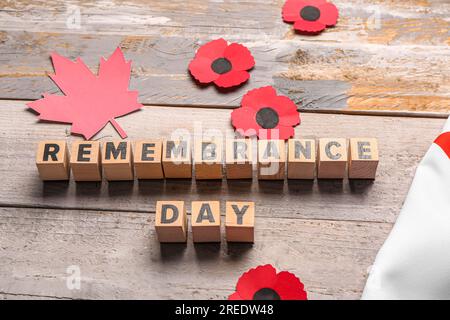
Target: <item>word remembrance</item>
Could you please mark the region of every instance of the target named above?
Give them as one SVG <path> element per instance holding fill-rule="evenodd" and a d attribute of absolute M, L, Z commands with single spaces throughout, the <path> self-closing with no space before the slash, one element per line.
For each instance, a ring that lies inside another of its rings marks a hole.
<path fill-rule="evenodd" d="M 254 157 L 252 139 L 226 139 L 225 149 L 221 140 L 196 140 L 192 149 L 191 140 L 150 140 L 136 141 L 133 148 L 131 141 L 106 141 L 101 144 L 97 141 L 72 142 L 70 155 L 65 141 L 40 141 L 37 152 L 36 162 L 40 177 L 44 180 L 69 180 L 71 170 L 75 181 L 101 181 L 104 176 L 108 181 L 137 179 L 192 178 L 192 170 L 196 179 L 223 179 L 224 164 L 226 179 L 251 179 L 253 175 L 253 163 L 257 161 L 258 179 L 266 180 L 301 179 L 314 179 L 317 171 L 317 178 L 341 179 L 348 175 L 352 179 L 374 179 L 378 164 L 378 147 L 376 139 L 369 138 L 333 139 L 290 139 L 287 143 L 283 140 L 259 140 L 257 144 L 257 157 Z M 156 205 L 155 227 L 159 242 L 186 242 L 188 223 L 184 201 L 158 201 Z M 221 222 L 220 203 L 216 201 L 196 201 L 191 204 L 191 228 L 194 242 L 221 242 Z M 226 201 L 225 234 L 228 242 L 254 242 L 255 203 L 251 202 L 236 202 Z"/>
<path fill-rule="evenodd" d="M 69 180 L 71 170 L 75 181 L 101 181 L 103 176 L 107 181 L 142 179 L 153 179 L 190 178 L 194 175 L 197 180 L 214 179 L 251 179 L 253 175 L 253 163 L 257 161 L 258 179 L 263 180 L 302 179 L 314 179 L 316 175 L 320 179 L 343 179 L 347 174 L 349 179 L 375 179 L 379 159 L 377 140 L 372 138 L 352 138 L 348 140 L 341 138 L 318 139 L 289 139 L 286 146 L 285 140 L 259 140 L 257 144 L 257 156 L 254 155 L 251 139 L 227 139 L 225 143 L 225 153 L 222 140 L 195 140 L 193 149 L 190 140 L 175 141 L 171 140 L 152 140 L 136 141 L 133 149 L 131 141 L 104 141 L 101 146 L 99 141 L 78 141 L 72 143 L 70 154 L 65 141 L 43 141 L 39 143 L 36 159 L 36 163 L 41 180 Z"/>

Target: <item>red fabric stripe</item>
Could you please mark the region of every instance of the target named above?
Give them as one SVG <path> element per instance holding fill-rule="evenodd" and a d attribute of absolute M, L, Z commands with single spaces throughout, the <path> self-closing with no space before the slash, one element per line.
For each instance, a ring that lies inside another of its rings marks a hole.
<path fill-rule="evenodd" d="M 450 159 L 450 132 L 446 132 L 442 134 L 433 142 L 440 146 Z"/>

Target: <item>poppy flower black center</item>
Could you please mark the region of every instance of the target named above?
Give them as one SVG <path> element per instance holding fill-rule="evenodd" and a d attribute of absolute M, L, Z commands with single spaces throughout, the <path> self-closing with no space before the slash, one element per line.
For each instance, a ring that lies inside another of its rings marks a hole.
<path fill-rule="evenodd" d="M 264 107 L 266 108 L 262 108 L 257 112 L 256 117 L 256 121 L 262 128 L 266 129 L 270 129 L 274 128 L 278 125 L 279 121 L 279 117 L 277 112 L 273 109 L 269 107 Z"/>
<path fill-rule="evenodd" d="M 300 16 L 305 20 L 310 21 L 315 21 L 319 19 L 320 15 L 320 10 L 317 8 L 313 6 L 306 6 L 302 8 L 300 12 Z"/>
<path fill-rule="evenodd" d="M 281 300 L 280 296 L 278 294 L 275 290 L 268 288 L 263 288 L 254 293 L 253 300 Z"/>
<path fill-rule="evenodd" d="M 228 72 L 232 69 L 232 65 L 230 61 L 228 59 L 224 58 L 219 58 L 212 62 L 212 64 L 211 67 L 214 72 L 218 74 L 224 74 Z"/>

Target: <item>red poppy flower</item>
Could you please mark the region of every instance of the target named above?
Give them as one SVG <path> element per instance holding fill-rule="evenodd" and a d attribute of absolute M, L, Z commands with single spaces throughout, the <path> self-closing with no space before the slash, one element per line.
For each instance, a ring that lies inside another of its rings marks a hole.
<path fill-rule="evenodd" d="M 228 300 L 307 300 L 307 294 L 304 290 L 304 284 L 294 274 L 284 271 L 277 274 L 275 268 L 269 264 L 251 269 L 240 277 L 236 286 L 236 292 L 229 296 Z"/>
<path fill-rule="evenodd" d="M 337 23 L 338 15 L 338 10 L 335 5 L 324 0 L 287 0 L 282 11 L 283 21 L 290 23 L 294 23 L 294 29 L 304 33 L 318 33 L 324 30 L 328 26 L 333 26 Z"/>
<path fill-rule="evenodd" d="M 189 71 L 195 79 L 201 83 L 209 83 L 214 82 L 217 86 L 225 88 L 233 87 L 241 84 L 247 81 L 251 75 L 246 71 L 253 68 L 255 64 L 254 58 L 246 47 L 237 43 L 228 44 L 223 38 L 207 43 L 199 48 L 194 58 L 189 65 Z"/>
<path fill-rule="evenodd" d="M 282 96 L 278 96 L 275 89 L 271 85 L 250 91 L 243 97 L 240 108 L 233 110 L 231 117 L 232 124 L 240 134 L 247 137 L 256 135 L 261 139 L 275 139 L 286 140 L 294 135 L 294 127 L 300 123 L 300 116 L 296 105 L 288 97 Z"/>

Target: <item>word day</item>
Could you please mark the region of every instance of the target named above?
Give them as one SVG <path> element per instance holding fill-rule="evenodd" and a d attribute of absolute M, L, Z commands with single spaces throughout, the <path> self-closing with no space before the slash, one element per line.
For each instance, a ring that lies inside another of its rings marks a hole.
<path fill-rule="evenodd" d="M 196 140 L 192 149 L 191 140 L 143 140 L 134 142 L 134 148 L 130 141 L 106 141 L 101 144 L 97 141 L 77 141 L 72 143 L 70 154 L 65 141 L 43 141 L 39 143 L 36 159 L 36 164 L 42 180 L 69 180 L 71 170 L 75 181 L 102 181 L 102 176 L 109 181 L 122 180 L 145 179 L 195 178 L 199 180 L 212 179 L 251 179 L 253 175 L 253 163 L 257 161 L 258 180 L 306 179 L 343 179 L 347 174 L 350 179 L 375 179 L 379 160 L 377 139 L 371 138 L 352 138 L 348 140 L 343 138 L 326 138 L 322 139 L 290 139 L 287 143 L 283 140 L 258 140 L 256 156 L 251 139 L 227 139 L 224 146 L 222 140 Z"/>
<path fill-rule="evenodd" d="M 184 201 L 158 201 L 156 205 L 155 226 L 156 231 L 159 242 L 166 243 L 183 243 L 187 241 L 187 221 L 186 207 Z M 220 201 L 193 201 L 191 204 L 191 226 L 193 242 L 199 243 L 206 242 L 221 242 L 221 222 Z M 225 213 L 225 233 L 227 242 L 243 242 L 254 243 L 255 210 L 255 202 L 241 202 L 227 201 Z"/>

